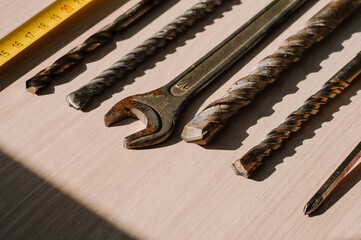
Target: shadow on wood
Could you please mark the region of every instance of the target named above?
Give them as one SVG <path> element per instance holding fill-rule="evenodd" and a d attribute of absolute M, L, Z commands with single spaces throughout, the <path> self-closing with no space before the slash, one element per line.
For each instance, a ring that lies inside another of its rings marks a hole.
<path fill-rule="evenodd" d="M 135 239 L 105 220 L 101 218 L 80 204 L 33 173 L 23 167 L 0 150 L 0 173 L 1 177 L 0 182 L 0 239 L 126 239 L 131 240 Z"/>

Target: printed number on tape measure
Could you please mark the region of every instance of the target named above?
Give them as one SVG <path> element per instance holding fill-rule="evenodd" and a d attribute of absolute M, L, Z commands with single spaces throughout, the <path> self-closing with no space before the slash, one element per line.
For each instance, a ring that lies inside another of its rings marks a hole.
<path fill-rule="evenodd" d="M 58 0 L 44 9 L 33 17 L 0 40 L 0 67 L 12 58 L 28 47 L 68 18 L 92 1 L 93 0 Z"/>

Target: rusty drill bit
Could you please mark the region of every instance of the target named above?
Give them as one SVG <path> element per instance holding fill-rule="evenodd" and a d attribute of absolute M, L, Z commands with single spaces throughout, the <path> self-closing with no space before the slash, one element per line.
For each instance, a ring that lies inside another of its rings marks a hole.
<path fill-rule="evenodd" d="M 321 187 L 315 194 L 307 203 L 304 208 L 304 214 L 309 215 L 317 209 L 333 190 L 342 180 L 354 165 L 361 157 L 361 142 L 355 147 L 355 148 L 340 165 L 329 178 Z"/>
<path fill-rule="evenodd" d="M 328 99 L 331 99 L 343 92 L 344 89 L 347 88 L 352 81 L 361 75 L 361 51 L 359 54 L 322 86 L 320 90 L 306 100 L 303 105 L 287 117 L 284 122 L 270 132 L 262 142 L 250 150 L 240 159 L 234 162 L 232 166 L 236 173 L 237 174 L 245 177 L 249 177 L 262 163 L 263 158 L 270 155 L 272 151 L 282 146 L 282 142 L 291 136 L 292 132 L 297 132 L 301 127 L 304 122 L 308 121 L 311 116 L 317 114 L 322 106 L 327 103 Z"/>
<path fill-rule="evenodd" d="M 248 105 L 253 101 L 255 96 L 267 86 L 277 80 L 280 74 L 288 68 L 293 63 L 299 61 L 305 51 L 328 36 L 335 28 L 358 8 L 361 6 L 361 0 L 333 0 L 307 22 L 304 28 L 294 35 L 286 39 L 280 46 L 277 51 L 260 61 L 249 75 L 242 78 L 232 85 L 224 96 L 210 104 L 187 124 L 182 133 L 182 137 L 185 141 L 200 144 L 207 144 L 216 133 L 223 128 L 231 116 L 235 115 L 240 109 Z"/>
<path fill-rule="evenodd" d="M 81 88 L 69 94 L 66 99 L 70 106 L 76 109 L 82 109 L 91 100 L 93 96 L 99 94 L 116 81 L 120 79 L 129 71 L 134 69 L 138 63 L 145 61 L 149 55 L 152 55 L 158 49 L 166 45 L 171 40 L 175 39 L 179 33 L 184 32 L 188 27 L 193 25 L 196 21 L 204 16 L 208 13 L 213 11 L 215 7 L 221 4 L 224 0 L 203 0 L 196 4 L 152 36 L 146 40 L 99 75 Z"/>
<path fill-rule="evenodd" d="M 38 89 L 42 88 L 51 84 L 54 78 L 63 74 L 82 62 L 89 54 L 94 52 L 94 51 L 110 42 L 116 34 L 124 29 L 159 3 L 162 0 L 143 0 L 139 2 L 126 12 L 117 18 L 112 22 L 91 36 L 84 42 L 74 48 L 54 62 L 52 65 L 44 69 L 30 79 L 26 81 L 26 90 L 34 94 L 36 93 Z"/>

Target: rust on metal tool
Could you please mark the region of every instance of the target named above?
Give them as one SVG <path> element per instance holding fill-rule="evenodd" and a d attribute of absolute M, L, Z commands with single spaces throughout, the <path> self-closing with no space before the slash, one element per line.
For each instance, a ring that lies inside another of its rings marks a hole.
<path fill-rule="evenodd" d="M 293 132 L 296 132 L 300 130 L 303 123 L 309 120 L 310 116 L 317 114 L 322 106 L 327 103 L 328 100 L 333 98 L 341 93 L 356 79 L 361 79 L 356 77 L 361 76 L 361 51 L 356 57 L 324 84 L 320 90 L 308 98 L 301 107 L 289 115 L 284 122 L 270 132 L 262 142 L 250 150 L 241 158 L 235 162 L 234 162 L 232 166 L 236 174 L 246 177 L 248 177 L 261 165 L 264 158 L 270 155 L 272 151 L 282 146 L 283 141 L 291 136 Z"/>
<path fill-rule="evenodd" d="M 65 73 L 70 70 L 75 66 L 81 64 L 84 59 L 91 53 L 110 42 L 116 34 L 120 32 L 159 3 L 162 0 L 143 0 L 139 2 L 126 12 L 117 18 L 112 22 L 91 36 L 84 42 L 74 48 L 54 62 L 52 65 L 45 68 L 30 79 L 26 81 L 26 90 L 34 94 L 40 89 L 51 84 L 55 78 Z"/>
<path fill-rule="evenodd" d="M 102 92 L 116 81 L 121 79 L 127 72 L 133 70 L 136 66 L 138 64 L 144 61 L 161 47 L 165 46 L 170 41 L 176 38 L 181 33 L 185 31 L 189 27 L 195 24 L 196 21 L 215 9 L 215 7 L 221 4 L 224 0 L 203 0 L 196 4 L 152 36 L 123 57 L 88 83 L 79 89 L 69 94 L 66 98 L 67 101 L 70 106 L 76 109 L 83 109 L 91 99 Z"/>
<path fill-rule="evenodd" d="M 278 79 L 279 75 L 289 67 L 293 63 L 299 61 L 305 51 L 328 36 L 332 31 L 358 8 L 361 6 L 361 0 L 333 0 L 307 22 L 304 28 L 294 35 L 286 39 L 279 47 L 277 51 L 263 59 L 258 63 L 250 74 L 242 78 L 232 85 L 224 96 L 210 104 L 187 124 L 183 130 L 182 137 L 185 141 L 200 144 L 207 144 L 213 137 L 218 132 L 223 128 L 231 117 L 240 111 L 239 110 L 248 105 L 253 101 L 256 95 L 262 91 L 265 87 Z"/>
<path fill-rule="evenodd" d="M 360 158 L 361 156 L 361 142 L 356 146 L 356 147 L 347 157 L 321 187 L 315 194 L 307 203 L 304 208 L 304 214 L 309 215 L 317 209 L 328 196 L 342 180 Z"/>
<path fill-rule="evenodd" d="M 248 22 L 237 30 L 212 50 L 173 80 L 164 86 L 151 92 L 132 96 L 118 102 L 104 117 L 105 124 L 108 126 L 113 123 L 131 117 L 138 118 L 145 123 L 146 129 L 125 138 L 124 146 L 128 148 L 136 148 L 150 146 L 162 142 L 171 135 L 177 119 L 182 109 L 187 102 L 248 51 L 268 33 L 295 10 L 305 2 L 305 0 L 275 0 Z"/>

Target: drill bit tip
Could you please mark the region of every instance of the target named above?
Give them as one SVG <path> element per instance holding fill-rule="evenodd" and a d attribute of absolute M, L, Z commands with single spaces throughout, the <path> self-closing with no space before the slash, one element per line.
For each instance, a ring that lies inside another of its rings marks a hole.
<path fill-rule="evenodd" d="M 321 195 L 320 197 L 312 198 L 305 206 L 303 210 L 303 211 L 305 215 L 309 215 L 313 212 L 320 206 L 324 199 L 323 199 Z"/>
<path fill-rule="evenodd" d="M 216 124 L 219 122 L 218 119 L 214 118 L 209 119 L 209 114 L 211 114 L 215 110 L 211 108 L 207 109 L 206 109 L 199 114 L 197 118 L 192 119 L 189 123 L 187 123 L 183 130 L 182 135 L 183 140 L 184 140 L 189 143 L 195 143 L 201 145 L 206 145 L 213 137 L 223 126 L 219 124 Z M 209 121 L 206 121 L 207 118 Z"/>
<path fill-rule="evenodd" d="M 26 90 L 31 93 L 34 94 L 36 94 L 39 89 L 42 88 L 42 82 L 39 81 L 39 78 L 34 77 L 33 80 L 34 81 L 26 81 Z"/>
<path fill-rule="evenodd" d="M 184 140 L 189 143 L 196 143 L 200 145 L 204 145 L 208 143 L 207 138 L 209 136 L 209 132 L 207 131 L 203 131 L 203 129 L 196 127 L 188 125 L 186 125 L 183 130 L 182 135 L 181 135 L 183 139 Z"/>
<path fill-rule="evenodd" d="M 247 171 L 241 163 L 240 161 L 237 161 L 233 163 L 232 166 L 231 166 L 237 176 L 238 175 L 248 178 L 249 178 L 250 174 L 249 171 Z"/>
<path fill-rule="evenodd" d="M 36 93 L 39 88 L 32 86 L 27 87 L 29 86 L 27 86 L 26 90 L 31 93 L 33 94 L 37 94 Z"/>
<path fill-rule="evenodd" d="M 75 109 L 79 110 L 83 108 L 83 106 L 79 104 L 79 102 L 73 100 L 77 98 L 75 98 L 75 94 L 74 92 L 66 96 L 66 98 L 65 98 L 69 106 L 73 107 Z"/>

